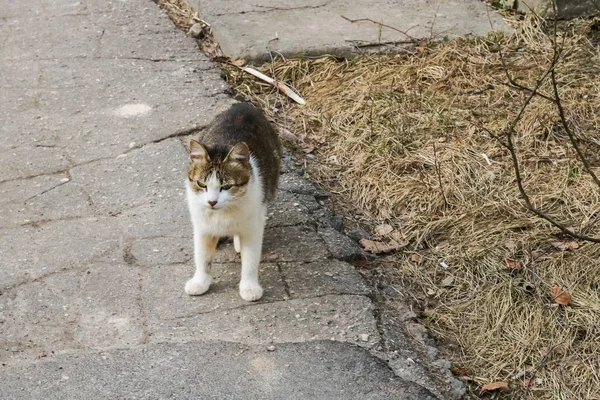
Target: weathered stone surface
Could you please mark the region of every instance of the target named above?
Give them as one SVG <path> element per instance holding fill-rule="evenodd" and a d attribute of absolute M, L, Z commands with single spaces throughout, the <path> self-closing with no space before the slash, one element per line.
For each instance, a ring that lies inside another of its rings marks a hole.
<path fill-rule="evenodd" d="M 556 14 L 559 19 L 570 19 L 579 17 L 596 15 L 600 14 L 600 3 L 594 0 L 519 0 L 516 4 L 519 11 L 527 13 L 534 12 L 539 15 L 545 17 L 550 17 L 554 15 L 554 2 L 556 2 Z"/>
<path fill-rule="evenodd" d="M 3 23 L 3 28 L 11 32 L 6 38 L 0 52 L 0 57 L 13 62 L 43 58 L 82 58 L 94 56 L 99 49 L 99 43 L 102 36 L 102 28 L 94 23 L 94 18 L 88 15 L 52 16 L 28 17 L 21 14 L 18 19 L 10 19 Z M 80 29 L 56 29 L 57 26 L 69 24 L 74 27 L 79 25 Z M 30 29 L 33 25 L 37 29 Z"/>
<path fill-rule="evenodd" d="M 117 213 L 132 207 L 164 200 L 176 202 L 185 202 L 183 182 L 185 177 L 185 168 L 187 161 L 186 151 L 177 139 L 170 139 L 154 144 L 150 144 L 142 148 L 113 159 L 108 159 L 76 167 L 71 170 L 73 181 L 86 189 L 95 205 L 107 213 Z"/>
<path fill-rule="evenodd" d="M 131 145 L 137 147 L 193 128 L 206 126 L 221 109 L 218 101 L 225 96 L 225 87 L 216 70 L 201 70 L 195 62 L 154 62 L 146 60 L 115 60 L 93 59 L 80 61 L 68 60 L 39 62 L 44 78 L 39 86 L 54 89 L 38 95 L 37 112 L 42 116 L 43 128 L 58 136 L 58 142 L 64 146 L 72 160 L 78 164 L 97 159 L 118 155 L 130 150 Z M 133 93 L 120 85 L 123 80 L 139 86 Z M 69 115 L 57 114 L 57 104 L 62 108 L 70 110 Z M 71 134 L 62 135 L 66 126 Z M 91 91 L 97 94 L 92 97 L 85 95 Z M 182 108 L 180 104 L 186 104 L 190 108 Z"/>
<path fill-rule="evenodd" d="M 326 259 L 329 255 L 325 246 L 319 235 L 313 227 L 293 226 L 285 227 L 274 228 L 266 230 L 263 245 L 263 258 L 273 261 L 299 261 L 308 262 L 322 260 Z"/>
<path fill-rule="evenodd" d="M 337 231 L 331 227 L 320 227 L 318 230 L 319 234 L 323 239 L 331 255 L 336 259 L 350 262 L 364 259 L 365 257 L 361 248 L 347 236 Z"/>
<path fill-rule="evenodd" d="M 126 394 L 130 399 L 166 398 L 239 399 L 362 399 L 435 400 L 434 396 L 423 388 L 397 379 L 383 362 L 356 346 L 324 341 L 310 343 L 277 345 L 272 352 L 259 347 L 251 349 L 234 343 L 219 342 L 152 345 L 133 349 L 83 353 L 65 356 L 31 365 L 25 364 L 3 372 L 3 393 L 10 399 L 79 399 L 83 398 L 114 399 Z"/>
<path fill-rule="evenodd" d="M 265 304 L 249 304 L 223 312 L 209 312 L 149 325 L 150 337 L 151 342 L 183 341 L 198 340 L 222 340 L 256 345 L 270 343 L 300 342 L 331 339 L 353 343 L 369 348 L 378 345 L 380 340 L 372 312 L 373 306 L 369 299 L 363 296 L 339 295 L 341 296 L 325 296 L 317 298 L 288 300 Z M 367 341 L 361 340 L 360 335 L 368 335 Z"/>
<path fill-rule="evenodd" d="M 441 361 L 434 342 L 426 333 L 426 328 L 415 322 L 416 316 L 408 307 L 398 302 L 388 302 L 379 309 L 379 328 L 385 338 L 385 350 L 389 357 L 389 365 L 399 377 L 416 383 L 447 399 L 462 399 L 466 392 L 464 384 L 453 376 L 448 367 L 440 367 L 435 364 Z M 435 370 L 435 374 L 427 373 L 424 364 Z"/>
<path fill-rule="evenodd" d="M 93 216 L 95 212 L 94 208 L 85 191 L 79 186 L 61 180 L 53 186 L 37 193 L 24 201 L 5 204 L 0 204 L 0 226 L 4 227 L 17 226 L 32 222 L 45 221 L 59 219 Z"/>
<path fill-rule="evenodd" d="M 432 3 L 415 0 L 404 0 L 400 2 L 389 2 L 382 0 L 372 0 L 367 3 L 342 0 L 323 1 L 319 0 L 305 0 L 301 2 L 289 0 L 268 0 L 258 4 L 240 1 L 218 2 L 207 0 L 199 0 L 198 4 L 204 18 L 211 24 L 213 31 L 225 54 L 234 57 L 261 60 L 269 60 L 267 47 L 286 56 L 328 54 L 351 56 L 360 52 L 359 45 L 385 43 L 380 49 L 390 48 L 396 51 L 412 37 L 419 39 L 433 37 L 459 36 L 472 34 L 485 35 L 491 30 L 488 14 L 497 29 L 509 30 L 508 26 L 496 12 L 487 10 L 484 3 L 476 0 L 464 1 L 459 4 L 449 0 Z M 397 30 L 382 28 L 377 24 L 366 21 L 354 23 L 345 20 L 342 16 L 352 19 L 367 18 L 393 26 Z M 323 34 L 323 28 L 327 26 L 327 34 Z M 402 32 L 409 32 L 410 36 Z"/>
<path fill-rule="evenodd" d="M 151 267 L 169 264 L 186 263 L 193 265 L 193 242 L 191 234 L 188 238 L 182 237 L 159 237 L 140 239 L 133 241 L 131 248 L 131 254 L 135 259 L 136 263 L 143 266 Z"/>
<path fill-rule="evenodd" d="M 317 191 L 314 185 L 302 178 L 293 172 L 289 173 L 283 174 L 280 178 L 279 186 L 280 190 L 298 194 L 307 195 L 314 195 Z"/>
<path fill-rule="evenodd" d="M 120 214 L 120 219 L 123 223 L 128 236 L 135 238 L 170 237 L 177 237 L 186 238 L 191 244 L 193 231 L 189 214 L 184 196 L 175 200 L 169 199 L 155 201 L 125 211 Z"/>
<path fill-rule="evenodd" d="M 50 174 L 66 170 L 70 165 L 65 153 L 56 149 L 44 147 L 28 147 L 13 148 L 7 149 L 0 152 L 0 170 L 2 173 L 1 181 L 5 181 L 31 177 L 42 174 Z"/>
<path fill-rule="evenodd" d="M 367 295 L 371 293 L 370 289 L 366 284 L 364 280 L 351 264 L 335 260 L 330 260 L 326 261 L 309 263 L 280 263 L 283 276 L 288 286 L 290 294 L 293 298 L 316 297 L 331 294 L 346 294 Z"/>
<path fill-rule="evenodd" d="M 152 324 L 156 325 L 169 324 L 173 325 L 178 323 L 176 319 L 215 311 L 220 315 L 228 310 L 245 306 L 249 304 L 239 296 L 238 286 L 240 277 L 240 264 L 220 264 L 214 263 L 212 267 L 213 283 L 208 292 L 200 296 L 189 296 L 184 291 L 184 286 L 187 280 L 193 276 L 194 270 L 193 262 L 185 264 L 165 265 L 144 269 L 143 276 L 142 298 L 144 303 L 144 307 Z M 272 264 L 261 264 L 259 278 L 264 290 L 263 298 L 256 304 L 280 301 L 287 297 L 284 285 L 276 265 Z"/>
<path fill-rule="evenodd" d="M 120 2 L 111 0 L 103 1 L 90 1 L 52 0 L 38 0 L 34 2 L 7 2 L 3 3 L 3 17 L 8 19 L 28 17 L 70 16 L 84 14 L 95 14 L 113 11 L 115 6 Z"/>
<path fill-rule="evenodd" d="M 120 227 L 110 218 L 91 218 L 86 218 L 45 223 L 39 226 L 29 226 L 0 230 L 0 289 L 40 278 L 45 275 L 65 269 L 80 268 L 101 257 L 119 250 L 121 242 Z"/>
<path fill-rule="evenodd" d="M 17 359 L 26 359 L 33 360 L 37 357 L 45 357 L 61 351 L 79 349 L 121 347 L 140 344 L 144 339 L 143 324 L 137 298 L 139 279 L 137 269 L 124 265 L 93 264 L 82 270 L 61 272 L 9 291 L 0 296 L 0 359 L 5 362 Z"/>
<path fill-rule="evenodd" d="M 279 191 L 276 200 L 269 208 L 268 213 L 267 228 L 290 226 L 300 225 L 315 224 L 315 221 L 310 216 L 306 208 L 293 193 L 283 191 Z"/>
<path fill-rule="evenodd" d="M 24 203 L 29 199 L 39 195 L 44 192 L 62 183 L 64 179 L 69 179 L 67 173 L 57 173 L 37 176 L 29 179 L 25 179 L 13 180 L 1 183 L 0 184 L 0 204 Z M 2 215 L 0 215 L 0 221 L 2 221 Z M 0 226 L 5 226 L 0 223 Z"/>

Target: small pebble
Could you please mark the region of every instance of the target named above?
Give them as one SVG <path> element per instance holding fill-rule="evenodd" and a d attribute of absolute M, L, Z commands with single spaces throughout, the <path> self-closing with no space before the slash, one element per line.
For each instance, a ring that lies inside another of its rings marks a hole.
<path fill-rule="evenodd" d="M 190 28 L 188 32 L 189 35 L 195 38 L 202 38 L 204 35 L 203 28 L 202 30 L 202 25 L 199 23 L 194 23 Z"/>
<path fill-rule="evenodd" d="M 130 149 L 134 147 L 135 147 L 136 143 L 134 142 L 130 142 L 128 146 Z"/>
<path fill-rule="evenodd" d="M 267 349 L 267 350 L 271 352 L 274 351 L 275 351 L 275 346 L 271 345 L 272 346 L 268 346 Z"/>
<path fill-rule="evenodd" d="M 359 336 L 361 341 L 362 340 L 364 342 L 368 342 L 370 335 L 368 334 L 360 334 Z"/>
<path fill-rule="evenodd" d="M 66 177 L 64 178 L 63 178 L 59 181 L 62 183 L 70 182 L 69 181 L 70 179 Z"/>

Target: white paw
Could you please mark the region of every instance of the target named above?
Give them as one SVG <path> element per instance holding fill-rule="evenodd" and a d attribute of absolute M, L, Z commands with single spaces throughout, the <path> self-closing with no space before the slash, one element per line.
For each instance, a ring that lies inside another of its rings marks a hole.
<path fill-rule="evenodd" d="M 263 294 L 263 290 L 261 286 L 257 283 L 251 284 L 240 283 L 240 295 L 244 300 L 249 301 L 256 301 L 261 298 Z"/>
<path fill-rule="evenodd" d="M 240 253 L 241 249 L 240 243 L 240 239 L 238 235 L 235 235 L 234 238 L 233 243 L 234 241 L 234 248 L 237 253 Z"/>
<path fill-rule="evenodd" d="M 185 292 L 189 295 L 195 296 L 196 295 L 201 295 L 208 291 L 209 287 L 212 282 L 212 277 L 209 275 L 204 276 L 206 277 L 198 278 L 195 277 L 187 281 L 185 288 Z"/>

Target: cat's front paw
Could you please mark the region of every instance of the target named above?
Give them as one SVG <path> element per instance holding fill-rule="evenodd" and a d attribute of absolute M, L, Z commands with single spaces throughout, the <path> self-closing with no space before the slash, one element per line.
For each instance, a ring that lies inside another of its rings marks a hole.
<path fill-rule="evenodd" d="M 185 288 L 185 292 L 189 295 L 193 296 L 200 295 L 204 294 L 209 288 L 212 282 L 212 278 L 209 274 L 205 276 L 200 278 L 195 277 L 187 281 Z"/>
<path fill-rule="evenodd" d="M 261 298 L 263 294 L 263 290 L 261 286 L 257 283 L 253 284 L 240 283 L 240 295 L 244 300 L 249 301 L 256 301 Z"/>

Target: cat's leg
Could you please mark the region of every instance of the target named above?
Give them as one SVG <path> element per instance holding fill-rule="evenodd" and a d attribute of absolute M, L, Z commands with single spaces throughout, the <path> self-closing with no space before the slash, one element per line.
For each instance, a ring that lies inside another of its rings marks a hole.
<path fill-rule="evenodd" d="M 240 241 L 239 235 L 235 235 L 233 239 L 234 247 L 235 251 L 238 253 L 240 253 L 241 252 Z"/>
<path fill-rule="evenodd" d="M 204 293 L 209 289 L 212 279 L 210 272 L 211 263 L 213 258 L 218 241 L 218 237 L 203 234 L 195 230 L 194 235 L 194 256 L 196 269 L 193 277 L 185 284 L 185 292 L 190 295 L 200 295 Z"/>
<path fill-rule="evenodd" d="M 261 257 L 262 246 L 265 222 L 266 208 L 263 208 L 261 213 L 249 229 L 247 229 L 239 235 L 239 241 L 241 253 L 241 258 L 242 268 L 240 286 L 239 284 L 240 296 L 247 301 L 255 301 L 260 299 L 263 294 L 263 290 L 259 283 L 258 276 L 258 270 Z"/>

